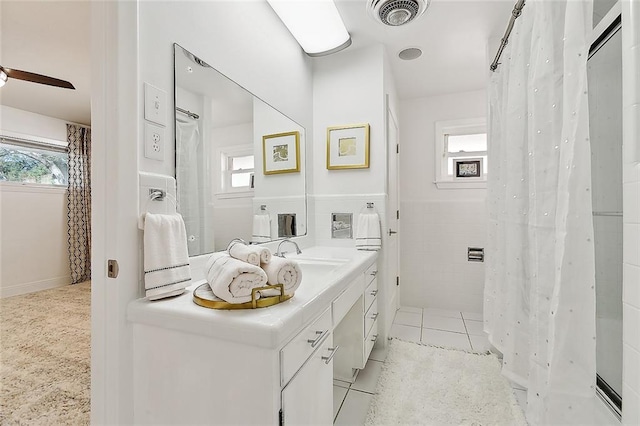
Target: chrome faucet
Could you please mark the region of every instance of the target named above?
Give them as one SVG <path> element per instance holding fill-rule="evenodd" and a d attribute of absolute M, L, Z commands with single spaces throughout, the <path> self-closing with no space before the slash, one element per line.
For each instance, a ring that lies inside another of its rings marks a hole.
<path fill-rule="evenodd" d="M 296 249 L 296 254 L 301 254 L 302 252 L 296 242 L 290 239 L 283 239 L 279 244 L 276 251 L 275 256 L 281 257 L 285 257 L 284 256 L 286 252 L 281 251 L 281 246 L 286 242 L 288 242 L 294 245 Z"/>

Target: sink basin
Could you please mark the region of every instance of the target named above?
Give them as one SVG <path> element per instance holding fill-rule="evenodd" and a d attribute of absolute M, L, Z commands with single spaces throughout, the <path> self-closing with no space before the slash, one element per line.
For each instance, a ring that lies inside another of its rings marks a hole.
<path fill-rule="evenodd" d="M 303 278 L 320 277 L 329 274 L 343 265 L 348 261 L 343 259 L 338 260 L 334 259 L 325 259 L 292 257 L 292 260 L 295 259 L 301 268 L 303 274 Z"/>

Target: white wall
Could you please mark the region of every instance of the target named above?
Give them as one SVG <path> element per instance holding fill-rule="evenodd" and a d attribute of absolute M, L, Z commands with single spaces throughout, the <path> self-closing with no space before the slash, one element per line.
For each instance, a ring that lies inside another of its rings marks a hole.
<path fill-rule="evenodd" d="M 238 83 L 307 128 L 311 129 L 312 72 L 309 60 L 266 2 L 92 2 L 92 53 L 94 94 L 92 104 L 95 148 L 104 162 L 94 167 L 94 187 L 100 187 L 94 197 L 94 271 L 92 297 L 92 424 L 131 424 L 133 419 L 132 366 L 132 329 L 126 318 L 127 304 L 142 295 L 141 235 L 136 226 L 138 215 L 138 171 L 145 171 L 173 176 L 174 156 L 169 144 L 163 161 L 150 160 L 143 157 L 143 82 L 148 82 L 167 92 L 167 120 L 165 139 L 173 140 L 173 125 L 169 113 L 173 107 L 173 42 L 177 42 Z M 104 266 L 108 258 L 119 259 L 120 273 L 116 279 L 107 279 Z"/>
<path fill-rule="evenodd" d="M 387 156 L 386 95 L 389 95 L 391 109 L 397 106 L 395 86 L 387 61 L 386 52 L 381 44 L 358 49 L 347 49 L 339 53 L 314 60 L 313 102 L 313 191 L 309 198 L 309 209 L 315 229 L 313 233 L 317 245 L 355 247 L 355 239 L 331 239 L 331 213 L 349 213 L 353 214 L 354 238 L 357 233 L 357 221 L 359 213 L 365 208 L 367 202 L 373 202 L 381 220 L 381 230 L 387 230 L 387 184 Z M 368 123 L 370 127 L 370 168 L 364 169 L 330 170 L 326 169 L 327 127 L 360 123 Z M 386 235 L 383 231 L 382 250 L 378 252 L 378 300 L 391 302 L 394 296 L 390 288 L 391 284 L 386 272 L 387 254 L 384 249 L 387 245 Z M 384 344 L 395 310 L 380 304 L 380 340 Z"/>
<path fill-rule="evenodd" d="M 433 182 L 435 178 L 435 121 L 441 121 L 482 117 L 486 116 L 486 92 L 483 90 L 424 98 L 408 99 L 400 101 L 400 124 L 401 140 L 400 163 L 401 198 L 400 205 L 402 227 L 400 271 L 401 275 L 401 304 L 405 306 L 426 307 L 477 312 L 481 312 L 484 283 L 484 263 L 467 262 L 467 247 L 483 247 L 485 242 L 486 218 L 485 203 L 486 189 L 438 189 Z"/>
<path fill-rule="evenodd" d="M 7 297 L 70 284 L 71 280 L 68 252 L 66 215 L 66 188 L 55 187 L 43 185 L 26 185 L 4 182 L 0 184 L 0 273 L 0 297 Z M 53 118 L 5 106 L 0 106 L 0 134 L 22 135 L 26 138 L 44 138 L 66 144 L 66 122 Z"/>
<path fill-rule="evenodd" d="M 623 416 L 622 420 L 625 425 L 640 425 L 640 332 L 640 259 L 640 133 L 638 129 L 640 118 L 640 51 L 640 5 L 636 2 L 622 1 L 623 39 L 622 45 L 623 53 L 623 263 Z"/>

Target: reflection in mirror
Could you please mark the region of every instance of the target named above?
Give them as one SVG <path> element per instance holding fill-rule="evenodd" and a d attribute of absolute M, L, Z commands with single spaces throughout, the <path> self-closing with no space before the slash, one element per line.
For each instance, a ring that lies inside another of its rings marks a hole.
<path fill-rule="evenodd" d="M 305 129 L 175 43 L 174 48 L 175 70 L 175 108 L 176 172 L 178 207 L 186 225 L 189 255 L 193 256 L 226 249 L 230 240 L 238 238 L 257 243 L 306 234 L 305 163 Z"/>

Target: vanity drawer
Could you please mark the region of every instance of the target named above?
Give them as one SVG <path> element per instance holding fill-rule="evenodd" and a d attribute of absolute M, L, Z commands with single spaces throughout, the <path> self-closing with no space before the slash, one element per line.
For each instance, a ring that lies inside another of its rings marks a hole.
<path fill-rule="evenodd" d="M 333 310 L 333 321 L 334 327 L 337 326 L 361 296 L 363 287 L 362 278 L 360 277 L 351 282 L 345 291 L 341 295 L 336 298 L 332 304 Z"/>
<path fill-rule="evenodd" d="M 364 296 L 365 307 L 365 311 L 368 310 L 376 297 L 378 292 L 377 283 L 377 278 L 374 278 L 365 291 Z"/>
<path fill-rule="evenodd" d="M 373 325 L 376 321 L 378 316 L 377 298 L 375 298 L 371 306 L 365 315 L 364 322 L 364 335 L 368 335 Z"/>
<path fill-rule="evenodd" d="M 314 351 L 321 346 L 323 341 L 330 333 L 332 329 L 331 314 L 331 309 L 327 308 L 316 320 L 297 335 L 280 351 L 281 379 L 281 386 L 285 386 Z"/>
<path fill-rule="evenodd" d="M 369 285 L 375 278 L 378 272 L 377 267 L 377 263 L 373 263 L 365 272 L 364 274 L 365 278 L 365 285 Z"/>
<path fill-rule="evenodd" d="M 365 348 L 364 358 L 366 362 L 370 355 L 374 345 L 378 337 L 378 324 L 375 320 L 373 326 L 371 329 L 365 340 L 364 344 Z"/>

